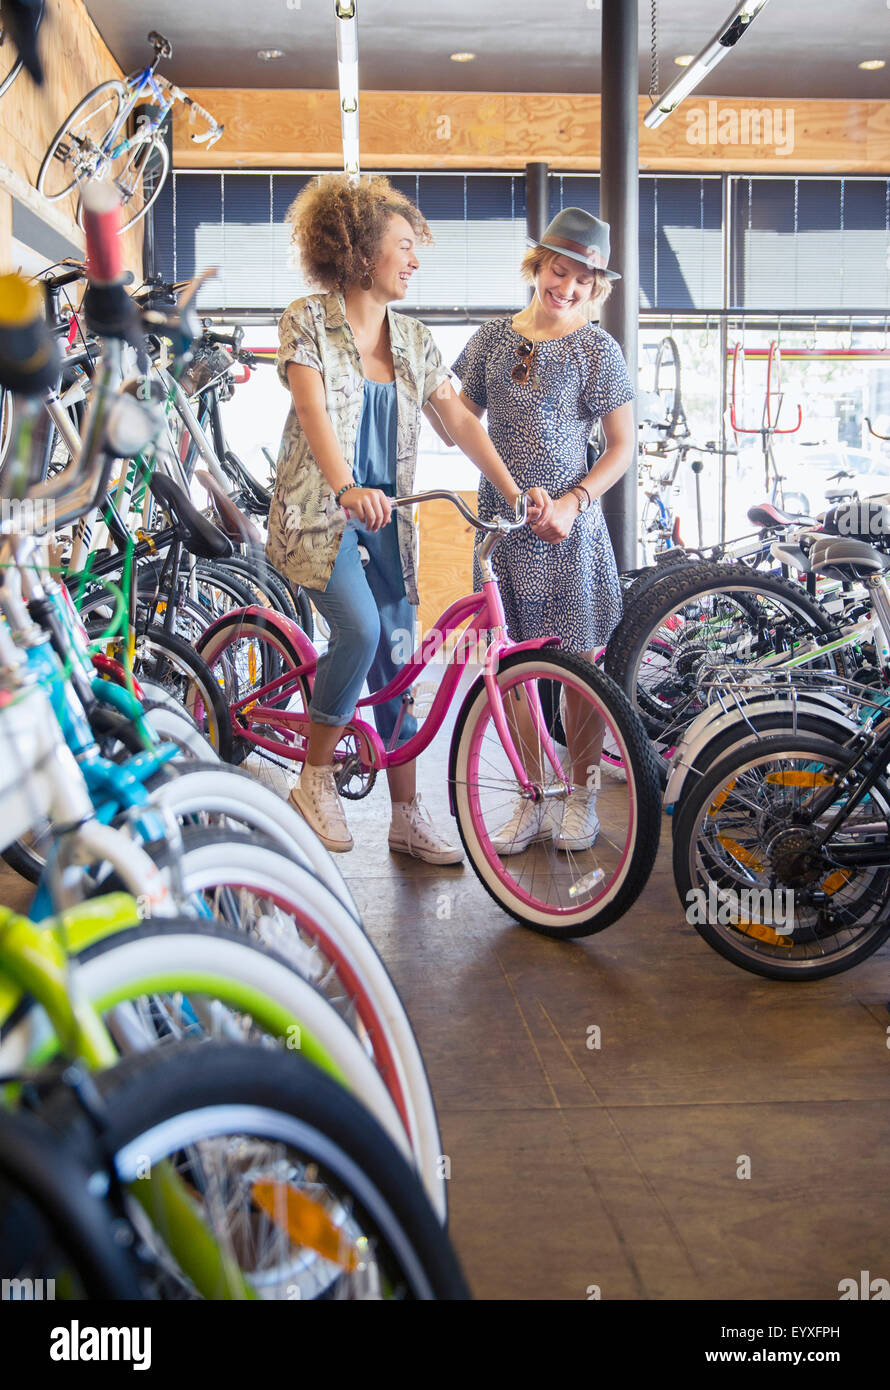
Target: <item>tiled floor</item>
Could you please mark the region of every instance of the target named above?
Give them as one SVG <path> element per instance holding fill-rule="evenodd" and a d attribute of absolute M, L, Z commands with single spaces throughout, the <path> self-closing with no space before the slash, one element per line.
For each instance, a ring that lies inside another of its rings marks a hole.
<path fill-rule="evenodd" d="M 865 1271 L 890 1279 L 890 1031 L 890 949 L 851 973 L 807 986 L 767 982 L 738 970 L 708 949 L 682 917 L 670 872 L 670 824 L 665 820 L 659 861 L 644 894 L 628 917 L 602 934 L 574 944 L 550 941 L 519 928 L 493 903 L 468 868 L 435 869 L 387 851 L 388 794 L 380 783 L 368 798 L 347 808 L 357 848 L 339 860 L 372 937 L 402 993 L 428 1065 L 451 1171 L 452 1234 L 476 1296 L 505 1299 L 586 1299 L 598 1288 L 603 1299 L 837 1299 L 839 1280 Z M 421 764 L 421 791 L 437 819 L 447 818 L 445 782 L 447 739 L 442 735 Z M 25 905 L 26 886 L 6 869 L 0 877 L 1 900 Z"/>

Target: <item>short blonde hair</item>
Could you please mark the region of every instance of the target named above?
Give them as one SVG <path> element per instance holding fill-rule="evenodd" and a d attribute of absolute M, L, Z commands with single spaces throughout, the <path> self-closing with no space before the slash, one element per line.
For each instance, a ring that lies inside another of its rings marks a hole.
<path fill-rule="evenodd" d="M 528 249 L 522 259 L 520 268 L 523 279 L 533 285 L 540 271 L 564 254 L 540 245 Z M 599 306 L 607 299 L 611 292 L 612 284 L 604 270 L 588 268 L 593 280 L 591 296 L 583 307 L 588 318 L 598 317 Z M 575 260 L 573 256 L 564 259 Z"/>

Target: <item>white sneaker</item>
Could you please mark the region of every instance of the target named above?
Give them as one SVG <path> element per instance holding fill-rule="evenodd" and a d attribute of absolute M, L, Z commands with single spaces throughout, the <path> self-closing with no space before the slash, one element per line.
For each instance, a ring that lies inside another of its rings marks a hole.
<path fill-rule="evenodd" d="M 553 825 L 548 806 L 545 801 L 533 802 L 522 797 L 517 802 L 510 820 L 493 835 L 491 840 L 493 848 L 502 857 L 523 853 L 530 844 L 551 839 L 553 835 Z"/>
<path fill-rule="evenodd" d="M 556 848 L 565 851 L 581 851 L 591 848 L 595 842 L 599 831 L 599 820 L 595 810 L 597 792 L 575 789 L 563 804 L 563 813 L 561 825 L 555 837 Z"/>
<path fill-rule="evenodd" d="M 435 828 L 427 811 L 421 804 L 421 798 L 418 793 L 410 803 L 395 803 L 393 807 L 392 822 L 389 834 L 389 846 L 391 850 L 407 853 L 428 863 L 440 865 L 458 864 L 464 860 L 463 851 L 457 846 L 453 845 Z"/>
<path fill-rule="evenodd" d="M 352 849 L 354 842 L 348 828 L 342 804 L 335 783 L 333 766 L 315 766 L 304 764 L 299 783 L 289 794 L 289 802 L 303 817 L 327 849 L 332 852 L 346 852 Z"/>

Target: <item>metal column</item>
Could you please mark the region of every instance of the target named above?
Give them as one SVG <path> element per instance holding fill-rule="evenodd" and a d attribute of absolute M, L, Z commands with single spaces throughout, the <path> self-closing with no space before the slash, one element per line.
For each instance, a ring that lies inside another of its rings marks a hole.
<path fill-rule="evenodd" d="M 601 311 L 601 326 L 618 341 L 626 359 L 632 385 L 636 391 L 638 376 L 639 258 L 638 241 L 638 0 L 602 0 L 602 62 L 600 216 L 611 225 L 611 265 L 623 278 L 613 283 L 612 293 Z M 620 572 L 637 566 L 637 469 L 635 452 L 634 463 L 601 500 Z"/>
<path fill-rule="evenodd" d="M 526 217 L 528 238 L 535 240 L 540 240 L 549 222 L 549 185 L 548 181 L 549 165 L 543 162 L 531 162 L 526 165 Z M 534 296 L 534 285 L 529 287 L 529 300 Z"/>

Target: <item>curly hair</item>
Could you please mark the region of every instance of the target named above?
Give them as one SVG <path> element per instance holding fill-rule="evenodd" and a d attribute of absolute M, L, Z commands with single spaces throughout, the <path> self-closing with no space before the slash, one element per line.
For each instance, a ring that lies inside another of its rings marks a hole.
<path fill-rule="evenodd" d="M 540 270 L 560 257 L 560 253 L 539 245 L 528 249 L 522 259 L 520 268 L 523 279 L 533 285 Z M 594 269 L 589 272 L 593 275 L 594 282 L 590 298 L 583 306 L 588 317 L 597 317 L 598 308 L 611 294 L 612 284 L 603 270 Z"/>
<path fill-rule="evenodd" d="M 392 215 L 400 215 L 410 224 L 419 243 L 430 243 L 432 238 L 428 224 L 415 205 L 381 176 L 363 177 L 359 183 L 351 183 L 345 174 L 326 174 L 307 184 L 288 209 L 286 219 L 291 227 L 291 241 L 307 280 L 327 291 L 344 291 L 361 280 L 366 271 L 373 268 L 383 236 Z"/>

